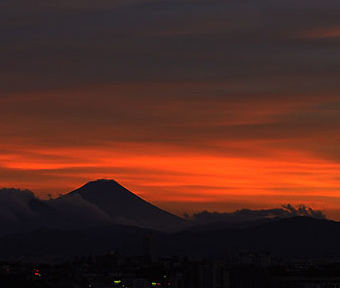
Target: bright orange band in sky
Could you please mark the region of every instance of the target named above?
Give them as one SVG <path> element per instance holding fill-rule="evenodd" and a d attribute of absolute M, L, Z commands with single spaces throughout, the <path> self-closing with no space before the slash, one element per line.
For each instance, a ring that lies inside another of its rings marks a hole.
<path fill-rule="evenodd" d="M 0 2 L 1 35 L 0 74 L 0 187 L 28 188 L 43 198 L 66 193 L 89 181 L 99 178 L 113 178 L 143 198 L 178 214 L 203 210 L 230 211 L 241 208 L 273 208 L 287 203 L 308 205 L 324 211 L 329 217 L 340 219 L 340 31 L 340 9 L 331 0 L 317 1 L 300 1 L 292 6 L 292 1 L 209 1 L 133 0 L 95 1 L 61 0 L 56 2 L 37 0 L 33 6 L 29 1 L 18 0 L 14 6 L 11 0 Z"/>

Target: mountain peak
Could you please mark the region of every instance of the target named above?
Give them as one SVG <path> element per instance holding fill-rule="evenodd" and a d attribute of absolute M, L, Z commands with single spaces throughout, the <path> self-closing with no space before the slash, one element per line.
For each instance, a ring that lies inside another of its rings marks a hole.
<path fill-rule="evenodd" d="M 102 179 L 98 179 L 94 181 L 90 181 L 90 183 L 93 182 L 91 183 L 102 182 L 111 182 L 118 183 L 116 180 L 112 179 L 100 178 Z"/>
<path fill-rule="evenodd" d="M 71 192 L 70 195 L 78 194 L 85 200 L 93 204 L 103 211 L 113 219 L 124 219 L 138 226 L 149 227 L 155 228 L 157 226 L 164 227 L 168 225 L 177 224 L 183 221 L 181 218 L 163 210 L 144 200 L 124 187 L 116 181 L 111 179 L 99 179 L 94 181 L 89 182 L 78 189 Z"/>
<path fill-rule="evenodd" d="M 75 192 L 79 194 L 84 198 L 85 196 L 85 198 L 91 194 L 91 195 L 97 197 L 101 197 L 97 194 L 105 194 L 108 196 L 114 194 L 117 196 L 119 195 L 125 198 L 128 194 L 129 195 L 133 197 L 138 197 L 116 181 L 117 180 L 109 179 L 96 179 L 98 180 L 91 181 L 82 186 L 78 189 L 72 192 L 71 193 Z"/>
<path fill-rule="evenodd" d="M 102 178 L 103 179 L 99 179 L 92 181 L 91 181 L 84 185 L 89 185 L 104 184 L 113 184 L 117 185 L 117 184 L 121 186 L 116 180 L 112 179 L 108 179 Z"/>
<path fill-rule="evenodd" d="M 108 191 L 115 192 L 123 190 L 125 190 L 125 192 L 131 192 L 129 191 L 115 180 L 113 179 L 98 179 L 86 183 L 78 189 L 76 191 L 81 192 L 79 191 L 89 190 L 93 192 L 101 191 Z"/>

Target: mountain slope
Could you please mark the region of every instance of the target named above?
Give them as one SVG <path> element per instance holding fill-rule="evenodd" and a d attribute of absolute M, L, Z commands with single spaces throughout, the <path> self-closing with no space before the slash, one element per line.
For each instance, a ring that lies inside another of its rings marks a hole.
<path fill-rule="evenodd" d="M 86 184 L 78 189 L 71 192 L 67 195 L 69 197 L 78 194 L 85 200 L 95 205 L 106 214 L 110 216 L 114 223 L 133 225 L 158 229 L 162 228 L 162 229 L 176 225 L 184 221 L 184 220 L 153 205 L 147 202 L 131 192 L 113 180 L 97 180 Z"/>

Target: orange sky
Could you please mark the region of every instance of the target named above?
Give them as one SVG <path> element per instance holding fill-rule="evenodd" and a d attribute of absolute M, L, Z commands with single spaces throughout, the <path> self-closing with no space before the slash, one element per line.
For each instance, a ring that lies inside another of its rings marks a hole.
<path fill-rule="evenodd" d="M 178 214 L 203 210 L 230 211 L 241 208 L 273 208 L 287 203 L 308 205 L 322 210 L 331 218 L 340 219 L 340 90 L 339 86 L 340 66 L 339 11 L 329 5 L 331 0 L 301 2 L 301 9 L 291 9 L 289 2 L 257 1 L 242 3 L 238 1 L 188 1 L 178 2 L 145 0 L 81 2 L 75 0 L 53 5 L 38 0 L 37 5 L 20 10 L 8 3 L 0 3 L 1 28 L 0 86 L 0 187 L 28 188 L 42 197 L 66 193 L 87 182 L 99 178 L 113 178 L 147 200 Z M 15 0 L 22 5 L 27 5 L 21 0 Z"/>
<path fill-rule="evenodd" d="M 340 178 L 340 164 L 336 158 L 337 149 L 328 151 L 338 140 L 334 135 L 334 127 L 328 127 L 338 112 L 325 104 L 335 101 L 332 96 L 303 101 L 303 96 L 275 100 L 268 102 L 266 98 L 243 103 L 236 98 L 225 103 L 221 100 L 205 102 L 177 99 L 175 106 L 172 99 L 157 99 L 152 94 L 162 90 L 168 91 L 173 86 L 184 91 L 197 88 L 195 84 L 163 84 L 154 85 L 137 84 L 133 89 L 131 85 L 91 87 L 53 92 L 45 99 L 39 95 L 23 95 L 16 100 L 3 101 L 1 119 L 2 139 L 0 160 L 1 164 L 1 186 L 28 188 L 45 198 L 49 192 L 55 197 L 60 193 L 66 193 L 88 181 L 99 178 L 114 178 L 142 197 L 169 210 L 180 214 L 185 211 L 194 212 L 204 209 L 222 211 L 229 211 L 241 208 L 264 208 L 277 207 L 285 203 L 303 203 L 325 211 L 330 217 L 338 217 Z M 131 105 L 136 93 L 145 89 L 151 94 L 143 97 L 143 104 L 137 101 Z M 104 93 L 108 95 L 119 95 L 100 102 L 91 99 L 92 95 Z M 209 84 L 205 87 L 201 83 L 199 89 L 211 89 L 221 84 Z M 74 102 L 66 102 L 72 96 Z M 130 117 L 137 118 L 131 124 Z M 11 122 L 4 121 L 11 116 Z M 17 108 L 18 103 L 26 103 Z M 314 122 L 313 115 L 318 116 Z"/>

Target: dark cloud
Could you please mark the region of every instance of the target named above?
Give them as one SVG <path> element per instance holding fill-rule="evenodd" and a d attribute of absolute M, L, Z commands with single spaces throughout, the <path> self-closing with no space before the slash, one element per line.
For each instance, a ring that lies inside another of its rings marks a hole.
<path fill-rule="evenodd" d="M 74 195 L 68 195 L 61 197 L 57 199 L 48 201 L 49 205 L 55 209 L 59 213 L 69 219 L 72 219 L 75 223 L 74 225 L 89 227 L 99 223 L 111 223 L 112 219 L 105 212 L 100 209 L 95 205 L 83 199 L 79 194 L 75 193 Z"/>
<path fill-rule="evenodd" d="M 30 200 L 35 198 L 34 194 L 28 190 L 23 190 L 3 188 L 0 191 L 0 216 L 1 222 L 9 222 L 5 224 L 11 225 L 15 224 L 22 220 L 23 218 L 27 217 L 31 217 L 35 215 L 34 211 L 28 205 Z"/>
<path fill-rule="evenodd" d="M 4 188 L 0 190 L 0 235 L 11 233 L 21 233 L 38 229 L 42 227 L 57 227 L 61 229 L 87 228 L 108 223 L 112 223 L 112 219 L 95 205 L 85 200 L 78 194 L 65 196 L 57 199 L 45 201 L 41 200 L 28 190 L 24 190 Z"/>
<path fill-rule="evenodd" d="M 269 219 L 277 217 L 282 218 L 294 217 L 299 216 L 304 216 L 316 218 L 325 219 L 326 217 L 322 211 L 318 210 L 314 210 L 310 207 L 303 205 L 294 206 L 290 204 L 281 206 L 281 208 L 267 209 L 256 210 L 244 209 L 238 210 L 234 212 L 228 213 L 224 213 L 203 211 L 198 213 L 195 213 L 191 216 L 185 214 L 186 218 L 194 221 L 198 223 L 215 223 L 219 222 L 236 223 L 261 220 L 264 219 Z"/>
<path fill-rule="evenodd" d="M 34 188 L 40 191 L 58 182 L 58 192 L 91 178 L 90 174 L 119 175 L 146 189 L 144 177 L 150 182 L 160 174 L 181 177 L 189 172 L 166 170 L 163 165 L 158 174 L 155 167 L 135 167 L 131 161 L 131 171 L 114 163 L 115 157 L 110 154 L 129 156 L 148 156 L 183 157 L 207 155 L 221 157 L 258 158 L 262 161 L 281 160 L 289 153 L 302 156 L 293 156 L 286 160 L 319 163 L 319 159 L 338 163 L 340 158 L 338 131 L 340 127 L 339 114 L 340 34 L 340 7 L 335 0 L 229 1 L 205 0 L 100 0 L 96 1 L 62 0 L 57 2 L 13 0 L 0 2 L 0 173 L 0 180 Z M 193 181 L 176 188 L 201 192 L 214 185 L 210 183 L 197 183 Z M 334 191 L 340 185 L 333 180 L 336 168 L 326 168 L 332 171 L 326 181 L 329 185 L 318 192 L 320 197 L 327 191 Z M 96 162 L 90 157 L 96 151 L 107 151 L 112 165 L 103 168 L 106 155 Z M 295 188 L 292 193 L 313 185 L 319 187 L 320 183 L 309 182 L 303 186 L 278 184 L 279 189 Z M 310 171 L 293 170 L 294 175 L 309 175 L 314 178 Z M 169 176 L 161 188 L 171 190 Z M 84 151 L 76 157 L 69 147 Z M 59 148 L 59 154 L 47 153 L 46 150 Z M 274 169 L 271 175 L 284 174 Z M 222 183 L 219 187 L 229 187 L 228 183 Z"/>
<path fill-rule="evenodd" d="M 314 29 L 328 29 L 339 24 L 337 6 L 332 7 L 333 0 L 320 3 L 303 1 L 294 4 L 289 1 L 279 1 L 275 3 L 267 1 L 246 2 L 232 1 L 132 1 L 127 4 L 111 4 L 105 1 L 91 5 L 77 2 L 48 5 L 40 1 L 23 9 L 17 9 L 24 3 L 20 2 L 2 4 L 2 44 L 1 71 L 5 75 L 3 89 L 36 89 L 50 87 L 61 87 L 78 86 L 84 83 L 95 83 L 129 81 L 144 81 L 183 80 L 200 81 L 210 79 L 238 79 L 243 81 L 242 87 L 246 78 L 254 77 L 265 82 L 269 76 L 283 77 L 281 86 L 287 83 L 287 76 L 293 80 L 296 76 L 301 81 L 312 76 L 319 80 L 314 84 L 322 85 L 322 81 L 327 81 L 329 85 L 335 84 L 336 77 L 331 77 L 338 69 L 339 42 L 314 41 L 312 45 L 305 41 L 294 41 L 296 32 Z"/>

